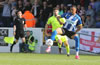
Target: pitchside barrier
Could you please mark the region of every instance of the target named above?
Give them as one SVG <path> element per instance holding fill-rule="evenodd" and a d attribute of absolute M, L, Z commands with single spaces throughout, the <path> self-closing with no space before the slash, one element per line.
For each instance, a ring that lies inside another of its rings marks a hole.
<path fill-rule="evenodd" d="M 86 28 L 82 29 L 79 33 L 80 39 L 80 49 L 83 50 L 95 53 L 100 53 L 100 29 L 84 29 Z"/>
<path fill-rule="evenodd" d="M 91 52 L 96 53 L 100 53 L 100 29 L 96 29 L 90 28 L 92 29 L 87 28 L 89 29 L 84 28 L 78 33 L 80 37 L 80 49 L 82 50 Z M 36 40 L 37 38 L 38 42 L 36 45 L 35 50 L 36 48 L 35 53 L 40 53 L 41 52 L 41 48 L 44 44 L 45 46 L 45 40 L 49 39 L 48 38 L 46 35 L 45 37 L 44 30 L 43 28 L 29 28 L 26 30 L 30 30 L 33 34 L 32 34 L 35 38 Z M 3 39 L 5 39 L 3 38 L 8 36 L 9 37 L 13 37 L 13 28 L 0 28 L 0 52 L 11 52 L 9 51 L 10 49 L 10 45 L 12 44 L 6 44 Z M 19 43 L 21 43 L 21 39 L 20 38 L 18 42 L 15 46 L 14 45 L 13 52 L 19 52 Z M 75 41 L 71 39 L 68 39 L 68 40 L 70 47 L 75 47 Z M 56 41 L 54 44 L 54 46 L 57 46 L 56 42 L 57 43 Z"/>
<path fill-rule="evenodd" d="M 9 37 L 13 37 L 13 28 L 0 28 L 0 52 L 10 52 L 10 45 L 12 44 L 9 44 L 5 43 L 3 39 L 5 39 L 3 38 L 8 36 Z M 37 42 L 35 49 L 37 49 L 35 51 L 36 53 L 40 53 L 40 49 L 43 44 L 43 29 L 41 28 L 27 28 L 26 32 L 28 30 L 29 30 L 34 34 L 31 34 L 35 37 L 34 38 L 38 40 L 38 44 Z M 13 51 L 14 52 L 19 52 L 19 43 L 21 43 L 21 39 L 19 39 L 18 43 L 14 46 Z"/>

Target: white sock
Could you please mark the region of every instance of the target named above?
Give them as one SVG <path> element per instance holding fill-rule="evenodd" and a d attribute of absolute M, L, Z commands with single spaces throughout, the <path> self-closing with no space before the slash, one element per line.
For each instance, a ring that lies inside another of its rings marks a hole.
<path fill-rule="evenodd" d="M 77 56 L 79 56 L 79 52 L 77 50 L 76 55 Z"/>

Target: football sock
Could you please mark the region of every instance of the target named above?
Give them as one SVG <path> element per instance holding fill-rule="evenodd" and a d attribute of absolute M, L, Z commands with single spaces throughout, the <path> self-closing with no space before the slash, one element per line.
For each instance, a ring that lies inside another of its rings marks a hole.
<path fill-rule="evenodd" d="M 51 39 L 52 40 L 54 41 L 55 39 L 56 34 L 57 36 L 57 31 L 56 30 L 52 32 Z"/>
<path fill-rule="evenodd" d="M 67 46 L 65 46 L 67 54 L 70 54 L 70 49 L 68 44 Z"/>
<path fill-rule="evenodd" d="M 79 43 L 80 45 L 79 37 L 77 36 L 74 37 L 75 43 L 76 53 L 77 51 L 76 56 L 79 52 Z"/>

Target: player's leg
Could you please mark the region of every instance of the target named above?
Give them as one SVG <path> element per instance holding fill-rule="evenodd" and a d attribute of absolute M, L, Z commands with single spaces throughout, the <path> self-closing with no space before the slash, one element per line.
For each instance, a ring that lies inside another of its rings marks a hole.
<path fill-rule="evenodd" d="M 16 39 L 10 47 L 10 52 L 12 52 L 13 48 L 13 47 L 18 41 L 18 39 Z"/>
<path fill-rule="evenodd" d="M 59 50 L 60 55 L 61 54 L 61 50 L 62 42 L 59 38 L 57 45 L 58 43 Z"/>
<path fill-rule="evenodd" d="M 70 49 L 67 39 L 64 43 L 66 49 L 67 55 L 68 57 L 70 54 Z"/>
<path fill-rule="evenodd" d="M 62 29 L 60 28 L 58 28 L 52 32 L 51 39 L 53 42 L 55 40 L 55 36 L 58 34 L 62 34 Z M 51 46 L 48 46 L 48 49 L 47 47 L 46 51 L 48 54 L 51 50 Z"/>
<path fill-rule="evenodd" d="M 58 28 L 52 32 L 51 39 L 52 40 L 54 41 L 55 40 L 55 36 L 58 34 L 62 34 L 63 32 L 62 33 L 62 28 Z"/>
<path fill-rule="evenodd" d="M 79 36 L 76 34 L 71 37 L 75 40 L 75 44 L 76 54 L 75 58 L 77 59 L 81 59 L 79 57 L 79 47 L 80 43 Z"/>
<path fill-rule="evenodd" d="M 17 32 L 16 31 L 15 39 L 16 39 L 10 47 L 10 52 L 12 52 L 13 48 L 13 47 L 18 41 L 19 37 L 19 33 Z"/>

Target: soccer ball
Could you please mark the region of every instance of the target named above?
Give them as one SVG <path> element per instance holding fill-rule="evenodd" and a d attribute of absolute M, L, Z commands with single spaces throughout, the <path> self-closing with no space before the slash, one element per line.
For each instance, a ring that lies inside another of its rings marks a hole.
<path fill-rule="evenodd" d="M 53 41 L 51 39 L 47 39 L 46 42 L 47 47 L 48 46 L 52 46 L 53 45 Z"/>

